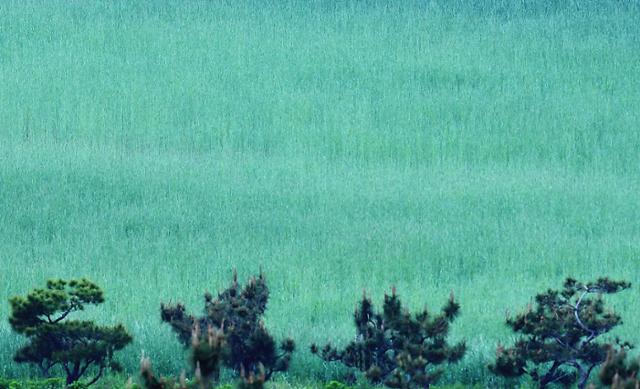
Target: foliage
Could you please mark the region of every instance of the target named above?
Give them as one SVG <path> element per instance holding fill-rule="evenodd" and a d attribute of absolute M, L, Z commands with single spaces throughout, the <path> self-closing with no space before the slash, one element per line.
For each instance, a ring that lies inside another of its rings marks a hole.
<path fill-rule="evenodd" d="M 627 361 L 625 349 L 618 350 L 609 348 L 605 362 L 602 365 L 600 370 L 599 377 L 602 386 L 614 389 L 636 389 L 640 388 L 640 377 L 638 373 L 640 372 L 640 359 L 636 359 L 631 361 Z"/>
<path fill-rule="evenodd" d="M 258 277 L 252 277 L 242 289 L 237 280 L 237 274 L 234 270 L 233 283 L 215 298 L 209 293 L 205 293 L 205 315 L 197 318 L 187 314 L 184 305 L 178 303 L 174 305 L 161 304 L 161 317 L 163 321 L 169 323 L 181 342 L 187 347 L 193 326 L 219 328 L 225 336 L 225 351 L 222 356 L 225 365 L 239 373 L 246 372 L 249 378 L 252 374 L 256 377 L 261 375 L 261 369 L 265 369 L 264 376 L 267 381 L 275 371 L 287 371 L 295 345 L 294 341 L 290 338 L 282 341 L 278 350 L 276 343 L 265 327 L 261 319 L 266 309 L 269 293 L 264 275 L 260 273 Z"/>
<path fill-rule="evenodd" d="M 606 310 L 601 295 L 617 293 L 630 287 L 629 283 L 622 281 L 613 281 L 607 278 L 601 278 L 594 282 L 584 283 L 568 278 L 562 291 L 550 290 L 535 297 L 535 307 L 529 307 L 514 318 L 508 317 L 506 323 L 512 330 L 521 335 L 514 345 L 508 349 L 498 345 L 496 361 L 488 367 L 496 374 L 508 377 L 517 377 L 527 373 L 541 388 L 553 383 L 568 386 L 577 382 L 578 388 L 584 388 L 593 369 L 605 361 L 609 345 L 596 342 L 597 338 L 608 332 L 621 323 L 621 318 L 611 310 Z M 631 345 L 617 341 L 620 347 L 627 347 Z M 595 299 L 589 296 L 596 294 Z"/>
<path fill-rule="evenodd" d="M 355 340 L 349 343 L 342 351 L 328 343 L 320 350 L 315 344 L 311 346 L 311 351 L 319 354 L 325 361 L 339 361 L 347 366 L 356 368 L 365 373 L 367 378 L 374 383 L 381 383 L 394 388 L 404 388 L 427 387 L 438 379 L 443 370 L 432 367 L 446 362 L 453 363 L 461 359 L 466 349 L 464 342 L 451 346 L 446 342 L 450 326 L 459 313 L 459 306 L 452 295 L 440 314 L 434 316 L 425 309 L 413 316 L 402 306 L 394 287 L 391 296 L 385 294 L 382 314 L 375 312 L 371 300 L 364 295 L 354 315 L 356 330 Z"/>
<path fill-rule="evenodd" d="M 103 292 L 97 285 L 86 279 L 70 280 L 48 280 L 45 288 L 34 289 L 26 297 L 16 296 L 10 299 L 11 311 L 9 321 L 14 331 L 27 337 L 29 342 L 15 353 L 16 362 L 31 363 L 39 367 L 44 375 L 48 376 L 52 368 L 61 367 L 66 375 L 66 384 L 71 384 L 77 381 L 93 367 L 99 371 L 88 381 L 88 385 L 95 383 L 106 369 L 119 370 L 119 366 L 113 359 L 115 351 L 122 349 L 133 340 L 121 324 L 111 327 L 97 325 L 91 321 L 67 320 L 68 316 L 74 312 L 83 310 L 86 305 L 97 305 L 104 302 Z"/>

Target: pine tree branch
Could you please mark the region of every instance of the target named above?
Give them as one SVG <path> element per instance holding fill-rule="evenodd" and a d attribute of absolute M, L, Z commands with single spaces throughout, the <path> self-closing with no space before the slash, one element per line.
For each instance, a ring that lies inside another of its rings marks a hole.
<path fill-rule="evenodd" d="M 573 305 L 574 316 L 579 326 L 584 330 L 592 335 L 596 334 L 597 332 L 589 328 L 584 324 L 580 318 L 579 314 L 580 306 L 584 297 L 588 294 L 591 293 L 589 289 L 585 287 L 585 290 L 578 299 L 575 305 L 574 307 Z"/>
<path fill-rule="evenodd" d="M 586 385 L 589 377 L 592 371 L 597 365 L 598 364 L 591 364 L 587 370 L 587 371 L 582 374 L 578 383 L 578 388 L 581 389 L 585 388 Z"/>
<path fill-rule="evenodd" d="M 558 368 L 560 367 L 561 363 L 558 361 L 554 361 L 552 365 L 547 372 L 539 381 L 540 388 L 543 388 L 554 381 L 555 381 L 555 375 Z"/>
<path fill-rule="evenodd" d="M 49 318 L 51 324 L 55 324 L 63 320 L 73 311 L 75 307 L 71 306 L 73 307 L 70 307 L 60 316 L 54 320 L 52 322 L 51 320 L 48 316 L 48 320 Z"/>
<path fill-rule="evenodd" d="M 43 359 L 40 363 L 39 366 L 43 375 L 43 376 L 48 377 L 50 376 L 49 370 L 58 363 L 50 360 Z"/>
<path fill-rule="evenodd" d="M 555 377 L 550 381 L 546 384 L 548 384 L 559 381 L 560 380 L 571 375 L 572 374 L 568 372 L 561 375 Z"/>
<path fill-rule="evenodd" d="M 268 381 L 271 377 L 274 372 L 274 370 L 273 368 L 269 368 L 268 371 L 265 372 L 265 381 Z"/>
<path fill-rule="evenodd" d="M 97 374 L 92 380 L 86 383 L 87 386 L 89 386 L 93 384 L 98 381 L 101 377 L 104 371 L 104 367 L 105 366 L 101 365 Z"/>
<path fill-rule="evenodd" d="M 87 370 L 92 363 L 96 362 L 95 360 L 91 359 L 90 359 L 86 361 L 84 367 L 81 368 L 79 372 L 78 377 L 82 376 Z M 102 365 L 101 368 L 102 370 Z"/>

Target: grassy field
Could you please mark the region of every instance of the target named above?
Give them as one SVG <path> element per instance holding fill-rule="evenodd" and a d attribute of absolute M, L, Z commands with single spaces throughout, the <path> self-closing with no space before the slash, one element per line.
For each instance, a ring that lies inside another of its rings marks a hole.
<path fill-rule="evenodd" d="M 492 358 L 497 341 L 512 339 L 503 322 L 505 310 L 518 311 L 539 291 L 558 286 L 567 275 L 587 280 L 603 275 L 630 280 L 636 287 L 610 300 L 627 321 L 617 334 L 640 345 L 640 24 L 640 7 L 636 1 L 499 1 L 303 1 L 167 1 L 161 2 L 0 0 L 0 272 L 0 377 L 31 373 L 11 362 L 11 354 L 23 341 L 9 332 L 7 298 L 43 284 L 48 277 L 89 277 L 104 287 L 107 300 L 104 309 L 88 312 L 103 323 L 125 322 L 136 340 L 120 358 L 134 375 L 142 348 L 164 374 L 178 372 L 185 363 L 181 347 L 159 317 L 160 301 L 184 300 L 192 311 L 200 311 L 202 292 L 224 288 L 236 266 L 242 279 L 264 268 L 272 293 L 265 324 L 277 335 L 293 335 L 301 349 L 285 382 L 293 383 L 338 378 L 341 371 L 308 353 L 310 342 L 347 341 L 353 336 L 352 311 L 364 288 L 378 301 L 393 284 L 412 308 L 441 306 L 453 289 L 463 305 L 453 336 L 468 339 L 469 355 L 447 373 L 443 382 L 492 383 L 484 365 Z"/>

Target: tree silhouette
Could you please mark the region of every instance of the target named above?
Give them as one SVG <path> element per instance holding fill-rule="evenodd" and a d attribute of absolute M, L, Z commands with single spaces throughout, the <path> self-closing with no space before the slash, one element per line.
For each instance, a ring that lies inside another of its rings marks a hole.
<path fill-rule="evenodd" d="M 238 283 L 235 270 L 232 284 L 215 298 L 209 293 L 205 293 L 205 315 L 200 317 L 187 314 L 183 304 L 161 304 L 161 320 L 171 325 L 181 342 L 188 348 L 193 328 L 197 325 L 201 328 L 212 327 L 221 330 L 226 340 L 226 351 L 223 357 L 224 364 L 239 373 L 245 372 L 247 376 L 259 377 L 264 375 L 265 380 L 269 380 L 274 372 L 287 370 L 295 347 L 294 341 L 289 338 L 282 341 L 278 347 L 275 340 L 266 329 L 261 319 L 266 309 L 269 293 L 264 275 L 260 273 L 258 277 L 252 277 L 242 289 Z"/>
<path fill-rule="evenodd" d="M 593 369 L 605 361 L 610 345 L 596 342 L 600 336 L 610 331 L 622 322 L 620 317 L 611 310 L 605 310 L 602 294 L 613 294 L 631 287 L 628 282 L 611 280 L 607 278 L 601 278 L 594 282 L 584 283 L 568 278 L 564 283 L 563 291 L 550 290 L 535 297 L 535 306 L 529 306 L 526 311 L 506 320 L 506 324 L 521 336 L 511 348 L 497 347 L 496 361 L 488 367 L 496 374 L 508 377 L 517 377 L 527 374 L 542 388 L 554 383 L 569 386 L 577 382 L 578 388 L 584 388 Z M 630 344 L 617 342 L 619 347 L 628 348 Z"/>

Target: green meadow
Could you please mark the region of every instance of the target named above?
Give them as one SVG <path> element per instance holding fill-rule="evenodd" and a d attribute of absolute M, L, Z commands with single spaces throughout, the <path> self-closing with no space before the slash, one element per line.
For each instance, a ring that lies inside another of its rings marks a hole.
<path fill-rule="evenodd" d="M 221 291 L 230 281 L 234 266 L 243 280 L 263 268 L 272 292 L 264 324 L 277 336 L 293 336 L 299 345 L 290 372 L 280 380 L 286 385 L 339 379 L 345 371 L 310 354 L 308 344 L 330 340 L 342 345 L 354 337 L 352 312 L 364 289 L 378 304 L 393 284 L 410 308 L 441 307 L 453 289 L 463 309 L 453 328 L 453 339 L 466 339 L 470 348 L 463 361 L 448 368 L 442 383 L 497 383 L 484 366 L 493 359 L 497 343 L 514 340 L 504 323 L 505 313 L 523 310 L 537 292 L 559 287 L 567 275 L 587 281 L 604 275 L 633 282 L 633 288 L 608 300 L 626 321 L 614 334 L 640 345 L 640 4 L 636 1 L 295 1 L 154 1 L 4 0 L 0 2 L 0 345 L 0 377 L 35 375 L 36 371 L 12 362 L 12 354 L 25 340 L 10 332 L 8 299 L 55 278 L 89 277 L 105 289 L 106 304 L 86 313 L 101 323 L 124 322 L 135 340 L 120 356 L 128 374 L 136 375 L 142 349 L 162 374 L 179 374 L 187 358 L 168 326 L 160 322 L 160 302 L 184 301 L 192 312 L 201 312 L 203 291 Z"/>

